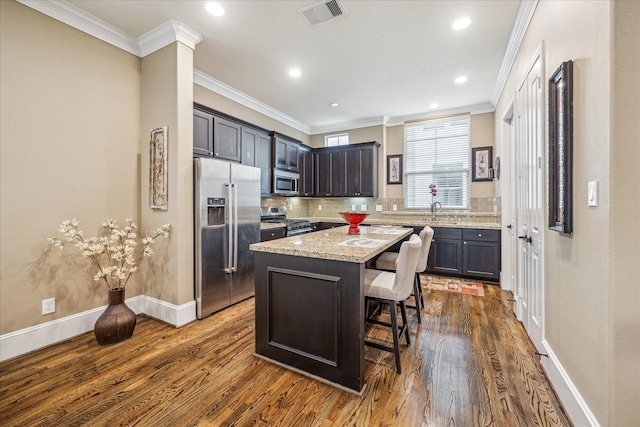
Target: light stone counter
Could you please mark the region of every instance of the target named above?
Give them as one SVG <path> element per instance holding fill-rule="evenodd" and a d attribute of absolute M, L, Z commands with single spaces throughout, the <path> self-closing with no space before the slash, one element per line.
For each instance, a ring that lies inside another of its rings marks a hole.
<path fill-rule="evenodd" d="M 470 220 L 466 218 L 454 220 L 445 220 L 429 221 L 410 219 L 395 218 L 381 219 L 367 218 L 363 224 L 372 226 L 381 225 L 393 225 L 419 227 L 427 226 L 444 228 L 489 229 L 497 230 L 501 229 L 501 225 L 498 223 L 483 222 Z M 312 222 L 326 222 L 347 223 L 340 217 L 308 217 L 307 219 Z"/>
<path fill-rule="evenodd" d="M 286 227 L 284 223 L 271 223 L 261 222 L 260 225 L 260 230 L 265 230 L 279 228 L 284 228 Z"/>
<path fill-rule="evenodd" d="M 361 235 L 348 235 L 349 225 L 344 226 L 291 237 L 251 244 L 250 249 L 257 252 L 265 252 L 277 254 L 359 263 L 363 263 L 383 252 L 397 242 L 412 233 L 412 229 L 395 228 L 397 234 L 390 234 L 390 228 L 384 227 L 360 227 Z M 348 242 L 352 245 L 344 243 L 354 238 L 361 239 L 363 244 L 370 243 L 379 245 L 372 247 L 357 246 L 358 242 Z"/>

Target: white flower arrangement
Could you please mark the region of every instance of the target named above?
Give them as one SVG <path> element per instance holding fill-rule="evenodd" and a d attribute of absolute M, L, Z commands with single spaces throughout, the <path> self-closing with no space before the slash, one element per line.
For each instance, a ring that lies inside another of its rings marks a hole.
<path fill-rule="evenodd" d="M 75 218 L 71 221 L 67 220 L 63 221 L 58 231 L 63 234 L 65 240 L 50 236 L 48 240 L 55 246 L 63 249 L 66 244 L 75 242 L 75 246 L 80 251 L 83 258 L 90 258 L 98 269 L 93 279 L 99 282 L 103 281 L 109 290 L 113 289 L 124 288 L 132 274 L 137 271 L 137 262 L 135 249 L 138 244 L 138 238 L 136 232 L 138 227 L 130 218 L 126 219 L 127 225 L 122 229 L 117 225 L 115 220 L 111 219 L 102 224 L 102 234 L 96 237 L 84 238 L 84 232 L 78 229 L 78 222 Z M 151 257 L 154 252 L 151 246 L 159 236 L 168 238 L 171 228 L 171 224 L 166 224 L 155 230 L 153 236 L 143 238 L 141 256 Z"/>

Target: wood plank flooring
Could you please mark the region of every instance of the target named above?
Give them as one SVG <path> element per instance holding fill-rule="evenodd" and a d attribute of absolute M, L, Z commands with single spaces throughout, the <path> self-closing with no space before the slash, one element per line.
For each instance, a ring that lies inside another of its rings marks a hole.
<path fill-rule="evenodd" d="M 572 426 L 548 382 L 528 337 L 511 311 L 510 294 L 493 285 L 485 285 L 486 297 L 478 297 L 424 289 L 423 324 L 418 324 L 409 310 L 411 347 L 402 347 L 403 374 L 396 375 L 393 354 L 366 347 L 366 390 L 360 397 L 307 378 L 254 357 L 254 300 L 250 299 L 205 319 L 177 329 L 145 316 L 140 316 L 132 339 L 110 347 L 98 347 L 92 332 L 0 364 L 0 426 L 13 426 L 380 426 Z M 390 335 L 383 327 L 368 328 L 368 336 L 389 340 Z"/>

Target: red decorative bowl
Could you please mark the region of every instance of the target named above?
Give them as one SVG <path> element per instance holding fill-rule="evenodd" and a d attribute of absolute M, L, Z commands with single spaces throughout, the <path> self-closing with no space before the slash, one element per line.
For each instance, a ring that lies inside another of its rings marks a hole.
<path fill-rule="evenodd" d="M 346 212 L 340 212 L 340 214 L 346 222 L 347 221 L 350 225 L 349 229 L 348 234 L 353 235 L 357 235 L 361 233 L 359 229 L 358 224 L 362 223 L 369 214 L 368 213 Z"/>

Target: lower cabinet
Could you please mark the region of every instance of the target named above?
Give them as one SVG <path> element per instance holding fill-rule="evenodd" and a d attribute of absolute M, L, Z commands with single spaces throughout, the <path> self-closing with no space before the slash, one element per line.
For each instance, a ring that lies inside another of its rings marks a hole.
<path fill-rule="evenodd" d="M 261 230 L 261 237 L 260 241 L 262 242 L 286 237 L 286 228 L 284 227 L 280 227 L 278 228 L 273 228 Z"/>
<path fill-rule="evenodd" d="M 436 274 L 442 274 L 481 279 L 491 281 L 499 281 L 500 275 L 500 230 L 477 229 L 441 228 L 434 227 L 434 237 L 431 247 L 426 271 Z"/>

